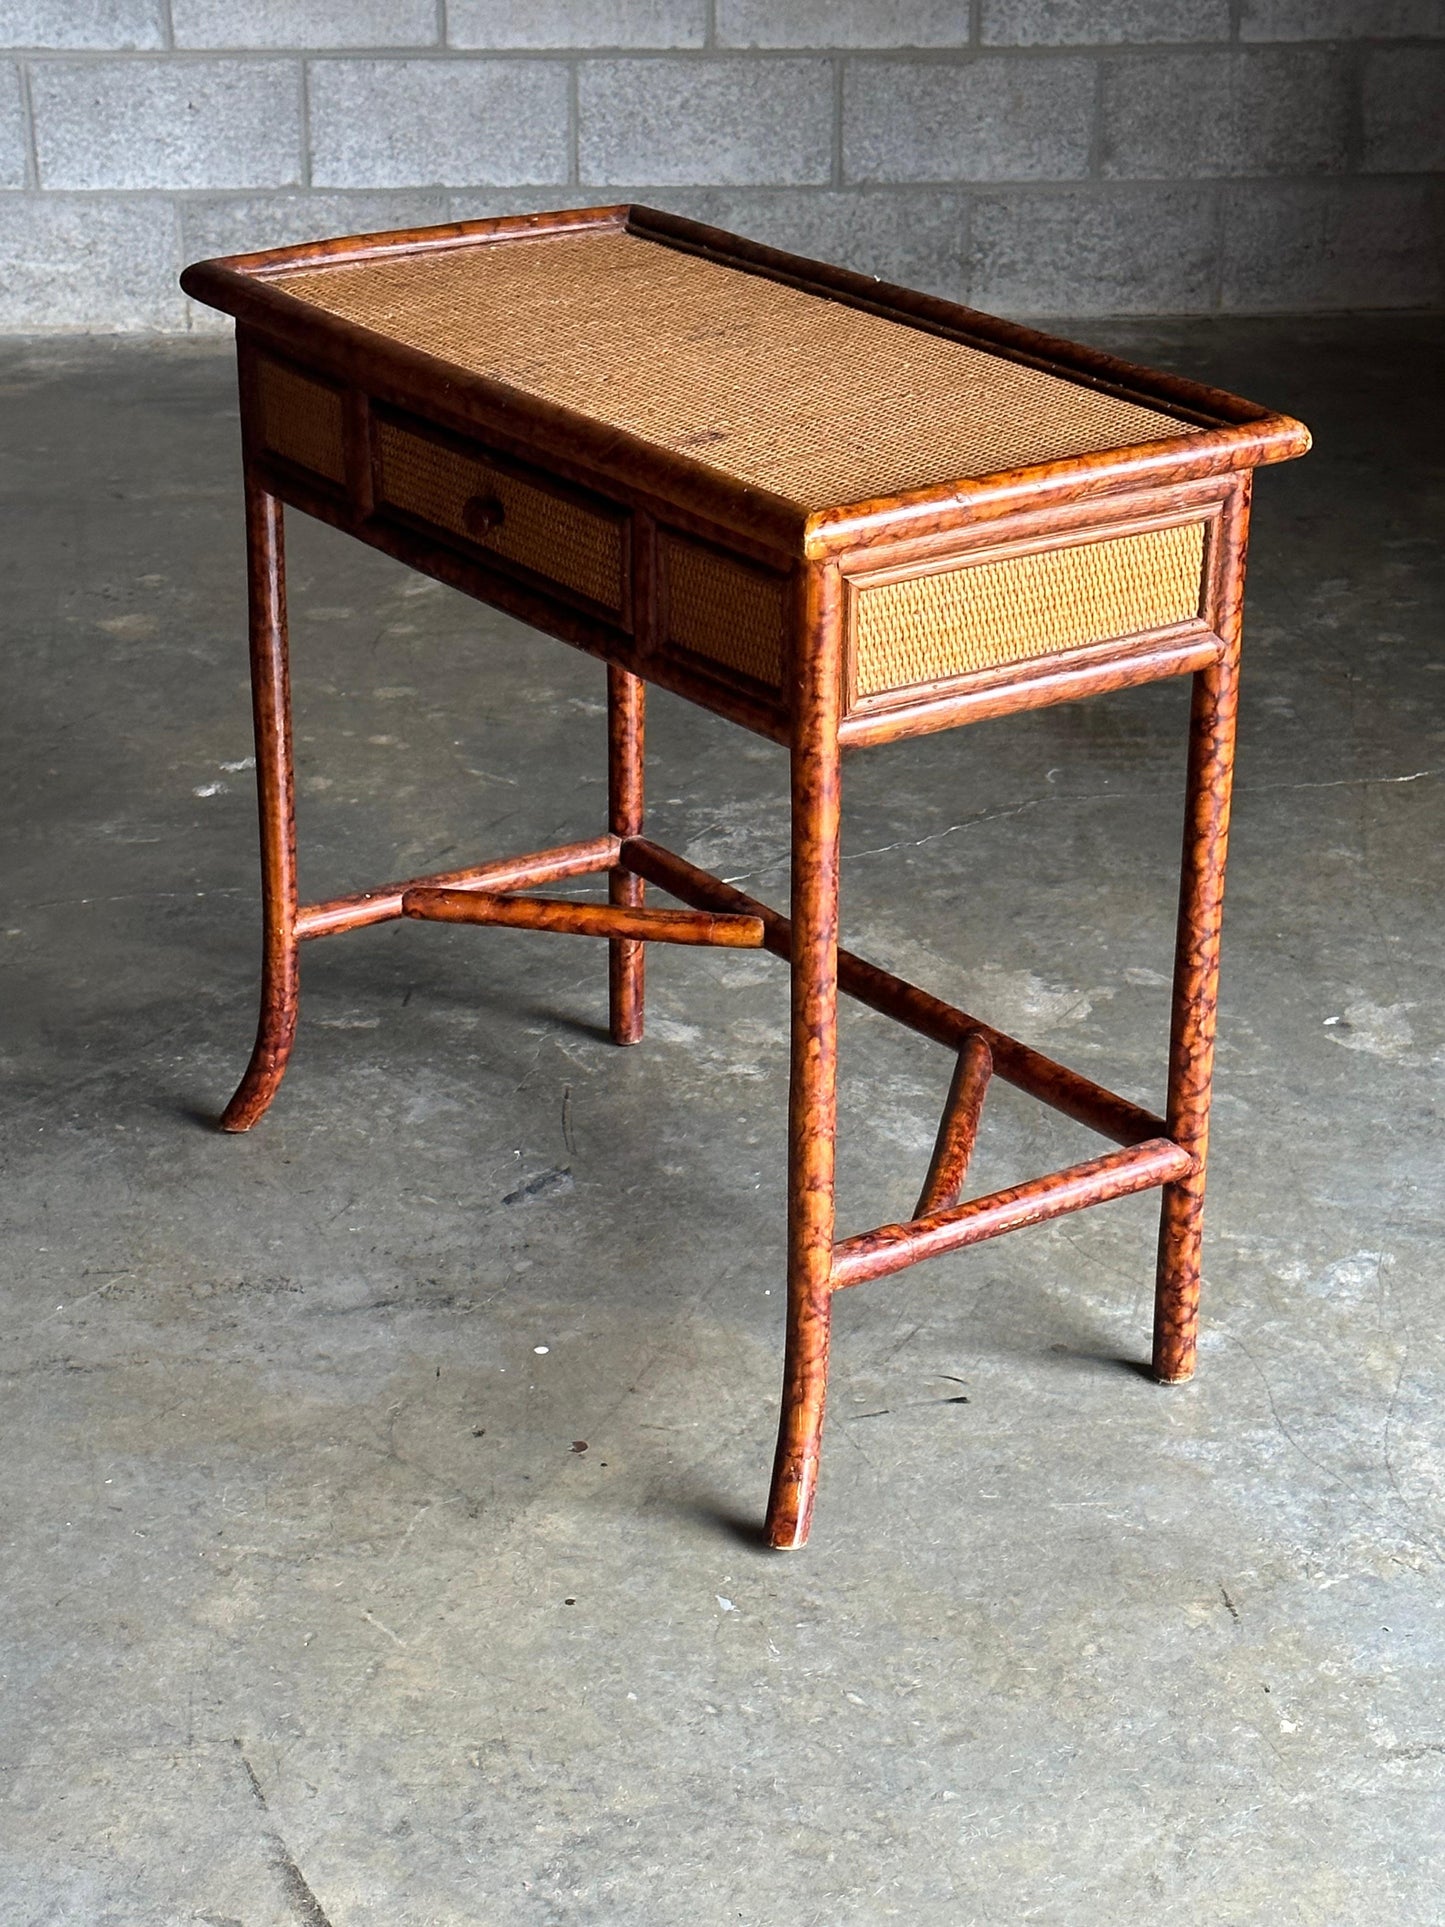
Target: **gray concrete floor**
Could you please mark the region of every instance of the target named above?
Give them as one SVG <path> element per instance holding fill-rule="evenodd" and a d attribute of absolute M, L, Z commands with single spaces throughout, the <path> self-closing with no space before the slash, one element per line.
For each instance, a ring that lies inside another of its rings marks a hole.
<path fill-rule="evenodd" d="M 600 949 L 523 933 L 388 926 L 308 950 L 301 1044 L 274 1112 L 245 1140 L 210 1128 L 250 1048 L 257 944 L 235 412 L 223 345 L 15 342 L 2 347 L 4 711 L 4 1621 L 0 1921 L 115 1927 L 627 1927 L 1015 1923 L 1436 1923 L 1445 1917 L 1445 1407 L 1441 1401 L 1442 724 L 1439 323 L 1377 319 L 1087 326 L 1087 334 L 1302 414 L 1318 452 L 1258 487 L 1200 1378 L 1172 1391 L 1144 1379 L 1155 1202 L 1133 1199 L 921 1268 L 840 1300 L 830 1432 L 813 1546 L 791 1558 L 757 1548 L 780 1368 L 785 979 L 771 960 L 722 952 L 655 956 L 645 1045 L 609 1048 Z M 1160 1100 L 1186 688 L 1175 684 L 868 753 L 847 768 L 845 925 L 856 944 L 1133 1095 Z M 604 812 L 601 668 L 293 516 L 291 551 L 306 894 L 594 833 Z M 653 832 L 777 901 L 785 894 L 782 754 L 662 695 L 652 712 Z M 934 1049 L 855 1009 L 845 1027 L 844 1228 L 907 1209 L 950 1070 Z M 978 1184 L 1037 1173 L 1097 1142 L 996 1086 Z"/>

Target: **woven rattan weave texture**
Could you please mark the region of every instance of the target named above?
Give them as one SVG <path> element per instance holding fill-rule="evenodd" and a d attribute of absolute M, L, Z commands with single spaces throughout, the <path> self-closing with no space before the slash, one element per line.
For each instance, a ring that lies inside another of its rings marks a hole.
<path fill-rule="evenodd" d="M 786 615 L 784 582 L 692 542 L 665 534 L 660 541 L 668 643 L 775 690 L 781 685 Z"/>
<path fill-rule="evenodd" d="M 1170 416 L 961 343 L 709 259 L 615 230 L 595 229 L 534 240 L 485 243 L 286 273 L 279 282 L 286 292 L 396 340 L 636 434 L 811 510 L 847 505 L 895 492 L 1197 431 Z"/>
<path fill-rule="evenodd" d="M 376 423 L 378 500 L 490 550 L 615 610 L 624 602 L 624 542 L 620 520 L 530 483 L 477 457 L 461 453 L 383 418 Z M 468 502 L 479 495 L 494 499 L 503 511 L 498 526 L 480 539 L 468 528 L 463 513 Z"/>
<path fill-rule="evenodd" d="M 1197 617 L 1201 606 L 1204 524 L 1190 523 L 1025 554 L 861 588 L 856 593 L 854 641 L 854 695 L 860 698 L 1103 641 L 1170 627 Z"/>
<path fill-rule="evenodd" d="M 302 376 L 283 364 L 264 358 L 259 364 L 262 434 L 265 444 L 273 453 L 340 484 L 345 480 L 343 399 L 337 390 Z"/>

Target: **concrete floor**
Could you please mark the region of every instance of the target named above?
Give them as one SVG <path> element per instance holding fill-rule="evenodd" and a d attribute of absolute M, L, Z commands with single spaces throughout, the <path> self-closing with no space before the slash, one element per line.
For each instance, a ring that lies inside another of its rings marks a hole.
<path fill-rule="evenodd" d="M 728 952 L 656 954 L 644 1047 L 607 1046 L 602 951 L 533 934 L 390 925 L 308 950 L 301 1044 L 273 1114 L 244 1140 L 209 1128 L 247 1058 L 258 924 L 232 370 L 222 344 L 10 342 L 2 350 L 4 712 L 4 1621 L 0 1919 L 6 1927 L 662 1927 L 1157 1923 L 1437 1923 L 1445 1918 L 1445 1404 L 1441 1404 L 1442 716 L 1439 322 L 1406 318 L 1085 326 L 1088 336 L 1251 393 L 1312 423 L 1318 452 L 1258 488 L 1200 1378 L 1183 1390 L 1144 1380 L 1155 1201 L 1130 1200 L 918 1269 L 840 1300 L 831 1423 L 813 1545 L 791 1558 L 757 1548 L 780 1370 L 785 977 L 772 960 Z M 1172 684 L 868 753 L 848 765 L 845 923 L 855 944 L 1133 1095 L 1160 1100 L 1186 688 Z M 291 551 L 306 895 L 594 833 L 604 812 L 601 668 L 293 516 Z M 785 896 L 782 753 L 661 695 L 652 714 L 653 833 L 776 901 Z M 845 1028 L 844 1229 L 907 1210 L 950 1070 L 935 1049 L 854 1008 Z M 995 1086 L 976 1178 L 981 1187 L 1044 1170 L 1097 1142 Z"/>

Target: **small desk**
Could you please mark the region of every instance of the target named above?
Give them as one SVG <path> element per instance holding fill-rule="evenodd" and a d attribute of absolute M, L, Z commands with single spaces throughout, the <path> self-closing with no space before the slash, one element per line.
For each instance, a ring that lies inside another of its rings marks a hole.
<path fill-rule="evenodd" d="M 248 1130 L 276 1095 L 295 1033 L 302 942 L 395 917 L 515 925 L 608 940 L 611 1037 L 621 1045 L 642 1039 L 645 944 L 656 941 L 766 948 L 791 971 L 787 1327 L 781 1424 L 766 1525 L 772 1546 L 801 1547 L 808 1534 L 819 1460 L 834 1295 L 927 1258 L 1129 1192 L 1163 1187 L 1152 1369 L 1176 1383 L 1194 1371 L 1221 912 L 1234 738 L 1241 602 L 1252 469 L 1306 452 L 1306 429 L 1250 403 L 961 308 L 641 207 L 623 206 L 350 238 L 196 264 L 181 279 L 187 293 L 236 316 L 247 506 L 251 641 L 265 928 L 261 1017 L 254 1055 L 221 1125 Z M 1158 1118 L 970 1014 L 838 946 L 840 752 L 1187 672 L 1194 677 L 1167 1102 Z M 595 838 L 305 905 L 298 898 L 281 507 L 294 506 L 608 663 L 609 823 Z M 653 681 L 789 749 L 793 880 L 785 916 L 644 836 L 644 695 Z M 904 1023 L 955 1056 L 953 1079 L 913 1218 L 835 1239 L 836 1008 L 840 991 Z M 960 1201 L 987 1085 L 994 1074 L 1097 1131 L 1112 1149 L 1006 1191 Z M 532 894 L 561 878 L 606 873 L 606 903 Z M 649 883 L 684 908 L 648 905 Z"/>

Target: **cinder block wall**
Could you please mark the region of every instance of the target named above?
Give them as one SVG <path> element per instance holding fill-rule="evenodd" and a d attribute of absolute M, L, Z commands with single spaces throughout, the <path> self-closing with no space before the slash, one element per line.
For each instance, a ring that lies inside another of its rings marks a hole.
<path fill-rule="evenodd" d="M 187 259 L 336 232 L 620 198 L 647 201 L 1010 314 L 1180 313 L 1420 306 L 1445 302 L 1445 0 L 762 0 L 0 0 L 0 329 L 185 329 L 217 325 L 180 295 L 174 277 Z"/>

